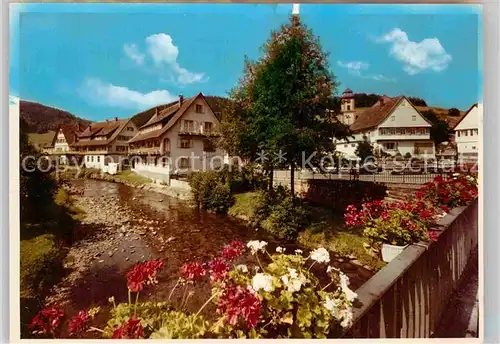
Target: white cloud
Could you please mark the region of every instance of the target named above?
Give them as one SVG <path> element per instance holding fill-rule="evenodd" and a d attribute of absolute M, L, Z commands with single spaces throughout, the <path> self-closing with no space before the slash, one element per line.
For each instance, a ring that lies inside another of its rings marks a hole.
<path fill-rule="evenodd" d="M 369 63 L 362 61 L 351 61 L 347 62 L 337 61 L 337 64 L 341 67 L 347 69 L 350 74 L 360 77 L 364 79 L 370 79 L 378 81 L 394 82 L 397 80 L 393 78 L 388 78 L 381 74 L 366 74 L 363 72 L 368 70 L 370 66 Z"/>
<path fill-rule="evenodd" d="M 136 63 L 140 65 L 142 65 L 144 62 L 145 55 L 139 52 L 138 47 L 134 44 L 125 44 L 123 47 L 125 53 L 127 57 L 128 57 Z"/>
<path fill-rule="evenodd" d="M 377 40 L 379 42 L 387 42 L 391 43 L 390 54 L 396 59 L 404 63 L 403 70 L 410 75 L 414 75 L 427 70 L 438 72 L 442 71 L 447 68 L 453 57 L 445 51 L 438 38 L 426 38 L 419 42 L 409 41 L 408 34 L 397 27 L 390 32 L 384 35 Z"/>
<path fill-rule="evenodd" d="M 173 101 L 178 98 L 166 90 L 156 90 L 146 93 L 142 93 L 138 91 L 130 89 L 126 87 L 113 85 L 114 84 L 107 83 L 95 78 L 87 78 L 84 82 L 80 90 L 80 94 L 88 101 L 96 104 L 113 107 L 119 107 L 129 109 L 140 110 Z"/>
<path fill-rule="evenodd" d="M 173 79 L 177 81 L 180 84 L 188 84 L 207 81 L 208 77 L 203 73 L 192 72 L 180 65 L 177 60 L 179 53 L 178 47 L 174 45 L 172 37 L 164 32 L 147 36 L 145 40 L 147 54 L 152 59 L 155 71 L 161 73 L 167 72 L 173 74 Z M 124 48 L 126 55 L 140 65 L 144 63 L 145 54 L 141 53 L 135 44 L 126 44 Z"/>
<path fill-rule="evenodd" d="M 339 61 L 337 62 L 340 67 L 342 67 L 348 69 L 349 73 L 356 75 L 361 75 L 361 70 L 365 70 L 369 68 L 369 64 L 365 62 L 361 61 L 352 61 L 344 63 L 345 62 Z"/>

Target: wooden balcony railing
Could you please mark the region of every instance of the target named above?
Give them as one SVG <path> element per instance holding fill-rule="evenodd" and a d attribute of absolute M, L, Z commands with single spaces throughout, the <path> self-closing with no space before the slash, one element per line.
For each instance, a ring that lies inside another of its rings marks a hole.
<path fill-rule="evenodd" d="M 167 154 L 170 152 L 168 151 L 162 151 L 161 147 L 157 146 L 153 147 L 129 147 L 129 154 L 147 154 L 158 155 Z"/>
<path fill-rule="evenodd" d="M 471 252 L 478 244 L 478 202 L 476 199 L 471 205 L 454 209 L 438 223 L 442 230 L 436 243 L 420 243 L 411 245 L 364 284 L 356 291 L 361 305 L 353 310 L 353 325 L 343 336 L 350 338 L 426 338 L 431 337 L 444 312 L 451 295 L 457 286 L 468 261 Z"/>

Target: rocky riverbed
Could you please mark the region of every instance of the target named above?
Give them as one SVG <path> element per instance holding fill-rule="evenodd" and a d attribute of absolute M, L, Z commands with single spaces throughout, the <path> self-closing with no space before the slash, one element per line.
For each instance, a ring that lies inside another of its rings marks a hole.
<path fill-rule="evenodd" d="M 65 187 L 76 200 L 76 206 L 84 211 L 85 215 L 76 231 L 84 238 L 75 241 L 68 249 L 68 255 L 64 262 L 65 276 L 52 290 L 44 303 L 60 305 L 70 317 L 79 311 L 96 305 L 107 306 L 109 297 L 114 296 L 117 302 L 122 302 L 127 300 L 126 273 L 135 263 L 150 259 L 162 259 L 166 264 L 159 277 L 159 285 L 140 296 L 142 300 L 165 300 L 179 277 L 179 269 L 185 262 L 194 261 L 206 262 L 220 253 L 221 249 L 232 240 L 240 240 L 244 242 L 257 239 L 269 241 L 269 250 L 274 250 L 277 245 L 283 246 L 290 250 L 297 248 L 297 244 L 280 242 L 271 238 L 265 232 L 252 230 L 242 221 L 229 217 L 223 217 L 201 211 L 192 207 L 184 201 L 161 194 L 114 183 L 92 180 L 77 180 L 67 183 Z M 331 264 L 342 268 L 351 279 L 351 288 L 356 289 L 373 274 L 356 265 L 356 260 L 334 255 Z M 210 294 L 210 287 L 208 283 L 196 286 L 188 310 L 196 311 Z M 107 315 L 105 310 L 97 321 L 103 326 Z M 245 255 L 241 263 L 249 263 L 254 259 L 251 255 Z M 173 299 L 174 303 L 182 295 L 174 295 Z M 207 314 L 215 310 L 206 307 Z"/>

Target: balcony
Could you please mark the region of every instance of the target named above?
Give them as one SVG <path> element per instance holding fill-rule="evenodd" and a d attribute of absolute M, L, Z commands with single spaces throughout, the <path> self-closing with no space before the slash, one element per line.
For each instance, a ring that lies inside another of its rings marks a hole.
<path fill-rule="evenodd" d="M 159 155 L 168 154 L 171 152 L 167 151 L 162 151 L 161 147 L 157 146 L 152 146 L 154 147 L 129 147 L 129 154 L 146 155 Z"/>

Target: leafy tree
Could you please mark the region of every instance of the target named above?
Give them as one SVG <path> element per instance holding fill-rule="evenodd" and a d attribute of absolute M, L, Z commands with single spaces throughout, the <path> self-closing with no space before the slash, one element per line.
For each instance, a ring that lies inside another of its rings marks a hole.
<path fill-rule="evenodd" d="M 367 158 L 372 157 L 374 156 L 372 144 L 368 141 L 368 139 L 365 135 L 361 143 L 358 143 L 355 153 L 360 159 L 362 164 L 367 161 Z"/>
<path fill-rule="evenodd" d="M 327 55 L 322 49 L 319 41 L 306 26 L 302 24 L 298 16 L 294 15 L 288 24 L 283 25 L 278 31 L 273 32 L 270 39 L 263 47 L 263 56 L 256 62 L 246 60 L 244 75 L 239 85 L 231 93 L 231 102 L 226 115 L 223 111 L 223 122 L 221 126 L 222 140 L 221 145 L 233 153 L 238 153 L 248 159 L 256 159 L 261 151 L 265 151 L 268 159 L 262 162 L 264 169 L 272 173 L 273 168 L 280 163 L 291 167 L 291 192 L 294 193 L 294 170 L 303 162 L 303 157 L 315 156 L 309 160 L 313 166 L 318 164 L 322 153 L 333 151 L 333 137 L 343 139 L 349 135 L 349 130 L 330 113 L 330 106 L 334 104 L 333 95 L 336 85 L 335 78 L 328 68 Z M 272 157 L 282 157 L 278 161 Z"/>
<path fill-rule="evenodd" d="M 430 133 L 431 138 L 437 146 L 440 142 L 449 141 L 450 130 L 447 123 L 443 120 L 439 119 L 434 111 L 428 110 L 422 113 L 426 119 L 428 119 L 432 124 L 431 128 Z"/>
<path fill-rule="evenodd" d="M 448 111 L 448 115 L 451 116 L 456 117 L 460 116 L 460 110 L 456 108 L 450 108 Z"/>

